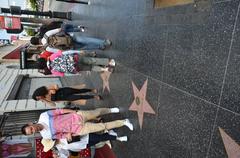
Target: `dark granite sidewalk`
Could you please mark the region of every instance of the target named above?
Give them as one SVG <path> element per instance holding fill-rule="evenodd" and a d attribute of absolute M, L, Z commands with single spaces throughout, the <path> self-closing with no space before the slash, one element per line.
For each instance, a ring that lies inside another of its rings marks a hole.
<path fill-rule="evenodd" d="M 122 118 L 128 117 L 134 124 L 135 130 L 132 132 L 125 128 L 117 130 L 119 134 L 127 134 L 130 139 L 127 143 L 113 142 L 113 149 L 119 158 L 219 158 L 228 157 L 237 158 L 240 154 L 240 78 L 240 17 L 239 12 L 240 0 L 199 0 L 192 4 L 160 9 L 154 9 L 152 0 L 91 0 L 91 6 L 76 4 L 63 3 L 52 1 L 50 8 L 74 12 L 74 23 L 83 24 L 88 27 L 87 34 L 92 36 L 111 39 L 113 43 L 112 48 L 104 52 L 100 52 L 100 56 L 107 56 L 117 59 L 117 69 L 110 77 L 110 93 L 104 92 L 105 99 L 103 103 L 90 102 L 89 105 L 94 105 L 98 107 L 111 107 L 118 105 L 121 109 L 121 114 L 111 116 L 105 119 Z M 140 128 L 137 112 L 128 110 L 134 100 L 132 81 L 139 90 L 148 78 L 146 99 L 156 114 L 144 113 L 142 130 Z M 101 91 L 102 83 L 99 74 L 92 73 L 88 75 L 84 74 L 77 79 L 68 79 L 70 84 L 85 82 L 91 86 L 97 86 Z M 220 134 L 219 127 L 223 129 L 222 136 Z M 227 153 L 224 146 L 226 145 Z"/>

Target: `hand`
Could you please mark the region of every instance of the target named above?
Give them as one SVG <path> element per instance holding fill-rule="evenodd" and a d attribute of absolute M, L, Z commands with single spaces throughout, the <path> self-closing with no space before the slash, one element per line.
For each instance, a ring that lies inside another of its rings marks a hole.
<path fill-rule="evenodd" d="M 57 154 L 55 153 L 53 153 L 52 156 L 54 158 L 59 158 Z"/>
<path fill-rule="evenodd" d="M 71 133 L 68 133 L 66 137 L 68 142 L 71 142 L 72 141 L 72 137 Z"/>
<path fill-rule="evenodd" d="M 56 90 L 55 89 L 52 89 L 50 90 L 49 91 L 50 96 L 52 94 L 56 94 Z"/>
<path fill-rule="evenodd" d="M 55 91 L 56 90 L 60 89 L 59 88 L 57 84 L 55 85 L 54 86 Z"/>

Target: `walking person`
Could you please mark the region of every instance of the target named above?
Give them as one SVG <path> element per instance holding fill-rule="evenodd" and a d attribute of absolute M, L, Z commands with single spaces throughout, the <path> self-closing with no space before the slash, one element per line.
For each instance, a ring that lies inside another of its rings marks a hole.
<path fill-rule="evenodd" d="M 81 32 L 82 28 L 79 26 L 68 24 L 64 24 L 63 23 L 62 28 L 58 28 L 53 30 L 48 31 L 44 34 L 43 38 L 37 37 L 32 37 L 30 41 L 31 44 L 36 45 L 42 45 L 45 49 L 46 50 L 55 53 L 61 50 L 77 49 L 88 50 L 101 49 L 103 50 L 108 47 L 112 44 L 110 40 L 108 39 L 105 40 L 96 38 L 83 36 L 79 34 L 75 33 L 74 33 L 70 35 L 69 32 Z"/>
<path fill-rule="evenodd" d="M 38 61 L 38 68 L 43 70 L 47 69 L 52 72 L 50 73 L 56 76 L 63 76 L 71 74 L 77 74 L 81 72 L 82 71 L 90 71 L 101 72 L 108 71 L 112 72 L 114 69 L 116 64 L 114 59 L 104 58 L 100 58 L 89 56 L 88 54 L 84 53 L 67 53 L 64 51 L 58 51 L 58 52 L 51 55 L 47 60 L 44 58 L 39 58 Z"/>

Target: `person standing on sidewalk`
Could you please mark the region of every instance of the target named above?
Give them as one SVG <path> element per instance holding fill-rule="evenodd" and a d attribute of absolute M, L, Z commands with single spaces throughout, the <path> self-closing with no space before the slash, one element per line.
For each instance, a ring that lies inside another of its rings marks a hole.
<path fill-rule="evenodd" d="M 98 90 L 94 89 L 90 89 L 84 88 L 80 89 L 68 87 L 65 87 L 59 88 L 58 85 L 51 85 L 49 86 L 43 86 L 36 89 L 33 93 L 32 98 L 36 101 L 41 101 L 49 105 L 54 107 L 56 106 L 55 102 L 64 101 L 71 101 L 69 102 L 80 100 L 94 99 L 101 100 L 102 98 L 101 96 L 96 94 Z M 87 93 L 94 93 L 92 94 L 85 94 Z"/>
<path fill-rule="evenodd" d="M 123 126 L 127 126 L 131 130 L 133 130 L 133 126 L 128 119 L 118 120 L 102 123 L 103 122 L 97 123 L 90 122 L 88 121 L 93 120 L 102 115 L 113 113 L 119 113 L 119 108 L 99 108 L 94 110 L 84 111 L 81 110 L 77 111 L 69 109 L 62 109 L 50 110 L 41 114 L 39 118 L 38 123 L 30 123 L 23 126 L 21 130 L 24 135 L 30 135 L 36 133 L 40 133 L 44 139 L 63 139 L 72 140 L 72 136 L 82 136 L 90 133 L 94 133 L 115 128 L 118 128 Z"/>
<path fill-rule="evenodd" d="M 41 69 L 49 69 L 53 75 L 62 77 L 66 75 L 72 74 L 76 74 L 82 71 L 89 71 L 89 70 L 97 72 L 101 72 L 108 71 L 112 72 L 116 64 L 114 59 L 92 57 L 87 54 L 86 53 L 81 51 L 77 52 L 78 51 L 73 51 L 73 53 L 66 53 L 66 51 L 63 55 L 63 51 L 58 51 L 57 53 L 53 53 L 49 58 L 50 59 L 46 60 L 43 58 L 39 58 L 38 61 L 38 68 Z"/>
<path fill-rule="evenodd" d="M 32 37 L 30 41 L 31 44 L 36 45 L 42 45 L 47 51 L 55 53 L 59 51 L 60 50 L 67 50 L 74 49 L 88 50 L 101 49 L 103 50 L 110 46 L 111 46 L 112 42 L 108 39 L 105 40 L 91 37 L 82 36 L 78 34 L 74 33 L 70 35 L 69 33 L 72 32 L 81 32 L 83 28 L 81 27 L 83 26 L 79 26 L 68 24 L 63 24 L 61 28 L 54 29 L 49 31 L 44 34 L 43 38 L 37 37 Z"/>

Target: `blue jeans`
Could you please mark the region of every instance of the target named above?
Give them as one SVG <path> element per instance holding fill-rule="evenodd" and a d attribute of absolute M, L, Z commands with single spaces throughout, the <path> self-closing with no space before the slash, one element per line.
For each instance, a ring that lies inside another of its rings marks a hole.
<path fill-rule="evenodd" d="M 99 39 L 98 38 L 86 37 L 79 35 L 74 34 L 72 38 L 73 38 L 74 43 L 74 47 L 76 47 L 73 49 L 81 48 L 83 50 L 101 49 L 104 49 L 106 45 L 105 42 L 105 40 Z"/>
<path fill-rule="evenodd" d="M 80 32 L 81 31 L 79 27 L 78 29 L 78 26 L 71 24 L 67 24 L 63 23 L 62 26 L 62 30 L 67 33 L 72 32 Z"/>

